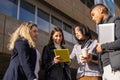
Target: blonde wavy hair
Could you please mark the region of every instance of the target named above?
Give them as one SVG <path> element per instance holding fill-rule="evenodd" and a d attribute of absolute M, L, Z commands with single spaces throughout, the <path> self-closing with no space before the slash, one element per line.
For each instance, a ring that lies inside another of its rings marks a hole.
<path fill-rule="evenodd" d="M 37 27 L 37 25 L 33 23 L 29 22 L 25 22 L 23 23 L 17 28 L 15 32 L 14 32 L 10 35 L 10 39 L 8 47 L 9 50 L 12 50 L 14 47 L 15 42 L 18 38 L 23 37 L 28 41 L 29 46 L 34 48 L 35 47 L 35 43 L 32 39 L 30 35 L 30 30 L 33 26 Z"/>

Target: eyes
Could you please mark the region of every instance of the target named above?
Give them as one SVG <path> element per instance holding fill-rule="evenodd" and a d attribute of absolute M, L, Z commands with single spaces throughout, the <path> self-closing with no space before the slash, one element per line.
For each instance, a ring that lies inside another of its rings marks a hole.
<path fill-rule="evenodd" d="M 62 38 L 62 33 L 58 31 L 59 32 L 55 32 L 53 36 L 53 38 Z"/>
<path fill-rule="evenodd" d="M 75 32 L 75 35 L 79 34 L 80 33 L 81 33 L 79 30 Z"/>
<path fill-rule="evenodd" d="M 62 37 L 62 35 L 55 35 L 55 37 Z"/>
<path fill-rule="evenodd" d="M 94 14 L 91 14 L 91 16 L 94 16 Z"/>
<path fill-rule="evenodd" d="M 92 11 L 91 13 L 91 17 L 93 17 L 95 15 Z"/>

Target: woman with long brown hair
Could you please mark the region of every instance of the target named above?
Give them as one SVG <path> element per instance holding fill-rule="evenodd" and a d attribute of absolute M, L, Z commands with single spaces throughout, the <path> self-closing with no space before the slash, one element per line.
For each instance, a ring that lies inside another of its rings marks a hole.
<path fill-rule="evenodd" d="M 61 56 L 55 56 L 54 51 L 54 49 L 62 49 L 66 48 L 63 46 L 65 43 L 64 36 L 62 31 L 59 27 L 55 27 L 52 31 L 50 37 L 49 43 L 44 47 L 42 54 L 42 66 L 45 71 L 45 80 L 71 80 L 69 65 L 65 62 L 61 62 L 60 57 Z"/>

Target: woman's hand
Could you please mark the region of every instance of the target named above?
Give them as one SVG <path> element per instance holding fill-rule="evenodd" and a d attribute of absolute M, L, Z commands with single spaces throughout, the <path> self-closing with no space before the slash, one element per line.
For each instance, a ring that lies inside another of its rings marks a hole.
<path fill-rule="evenodd" d="M 62 61 L 61 57 L 59 56 L 55 56 L 54 59 L 54 63 L 58 63 Z"/>
<path fill-rule="evenodd" d="M 89 54 L 87 58 L 88 63 L 89 62 L 92 62 L 98 64 L 98 60 L 93 60 L 93 55 L 91 54 Z"/>
<path fill-rule="evenodd" d="M 80 55 L 80 59 L 81 63 L 86 63 L 92 60 L 92 55 L 88 54 L 88 56 L 86 57 L 82 57 L 84 56 Z"/>
<path fill-rule="evenodd" d="M 80 56 L 80 62 L 82 63 L 86 63 L 87 62 L 87 58 L 82 56 L 81 54 Z"/>

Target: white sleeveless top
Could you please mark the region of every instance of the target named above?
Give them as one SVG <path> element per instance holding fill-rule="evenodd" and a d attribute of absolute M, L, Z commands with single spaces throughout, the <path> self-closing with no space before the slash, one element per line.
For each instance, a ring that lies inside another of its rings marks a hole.
<path fill-rule="evenodd" d="M 36 56 L 37 59 L 36 60 L 35 71 L 34 72 L 37 78 L 38 78 L 38 73 L 40 69 L 40 63 L 39 62 L 41 57 L 40 53 L 36 48 L 36 52 L 37 58 Z"/>

